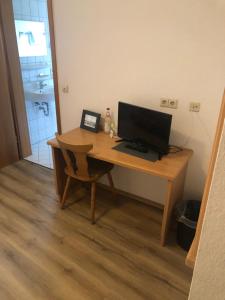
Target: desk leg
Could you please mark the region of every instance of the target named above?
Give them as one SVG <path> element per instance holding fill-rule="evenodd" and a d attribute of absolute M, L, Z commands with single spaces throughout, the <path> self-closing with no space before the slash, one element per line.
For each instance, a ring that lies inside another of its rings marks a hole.
<path fill-rule="evenodd" d="M 176 202 L 180 201 L 183 199 L 183 195 L 185 179 L 187 167 L 186 165 L 184 168 L 177 178 L 173 181 L 168 180 L 167 189 L 166 199 L 164 208 L 162 225 L 161 230 L 161 245 L 164 246 L 165 244 L 170 225 L 171 217 L 173 211 L 174 205 L 175 207 Z"/>
<path fill-rule="evenodd" d="M 56 192 L 58 195 L 60 203 L 61 202 L 63 194 L 66 181 L 66 176 L 64 171 L 65 167 L 65 163 L 61 150 L 57 148 L 52 147 L 53 164 L 54 168 L 54 174 L 55 180 Z"/>

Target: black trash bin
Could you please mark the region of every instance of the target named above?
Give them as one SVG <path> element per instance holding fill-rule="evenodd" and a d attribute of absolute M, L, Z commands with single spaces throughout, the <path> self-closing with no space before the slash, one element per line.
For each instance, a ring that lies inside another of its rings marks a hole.
<path fill-rule="evenodd" d="M 177 242 L 183 249 L 188 251 L 189 250 L 195 235 L 196 228 L 200 210 L 201 202 L 197 200 L 189 200 L 179 204 L 177 207 L 177 222 L 178 220 L 177 229 Z"/>

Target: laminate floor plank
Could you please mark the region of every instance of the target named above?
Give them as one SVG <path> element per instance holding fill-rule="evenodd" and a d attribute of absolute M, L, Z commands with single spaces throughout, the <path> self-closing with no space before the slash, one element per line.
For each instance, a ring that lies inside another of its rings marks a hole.
<path fill-rule="evenodd" d="M 86 189 L 80 186 L 74 185 L 70 192 L 69 202 L 80 199 L 63 210 L 60 209 L 54 189 L 53 171 L 24 161 L 0 170 L 0 271 L 2 275 L 0 279 L 0 300 L 23 299 L 89 300 L 107 299 L 152 300 L 187 300 L 192 273 L 184 264 L 186 253 L 178 247 L 172 238 L 167 247 L 161 248 L 159 238 L 162 213 L 159 209 L 150 207 L 146 205 L 122 196 L 113 197 L 109 192 L 97 188 L 97 224 L 92 226 L 89 219 L 90 213 L 90 199 Z"/>

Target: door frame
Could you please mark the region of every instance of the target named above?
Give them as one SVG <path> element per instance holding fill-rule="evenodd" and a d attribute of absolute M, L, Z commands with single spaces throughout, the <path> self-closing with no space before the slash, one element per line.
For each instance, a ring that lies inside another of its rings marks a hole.
<path fill-rule="evenodd" d="M 53 75 L 54 87 L 55 97 L 56 113 L 57 123 L 58 133 L 61 134 L 62 134 L 61 118 L 60 105 L 59 89 L 58 78 L 57 64 L 56 49 L 55 37 L 54 22 L 54 18 L 53 5 L 52 0 L 47 0 L 48 10 L 49 27 L 50 37 L 51 50 L 52 58 L 52 67 Z"/>
<path fill-rule="evenodd" d="M 29 134 L 26 111 L 24 97 L 23 85 L 18 50 L 17 45 L 13 11 L 12 1 L 8 1 L 0 0 L 0 15 L 2 26 L 3 33 L 4 45 L 6 52 L 6 59 L 8 75 L 8 83 L 10 94 L 11 106 L 13 114 L 14 121 L 19 155 L 19 159 L 31 155 L 31 148 Z"/>
<path fill-rule="evenodd" d="M 11 84 L 8 69 L 7 48 L 6 50 L 3 28 L 3 21 L 0 14 L 0 67 L 1 77 L 0 100 L 0 107 L 1 111 L 0 115 L 0 137 L 1 141 L 0 152 L 0 169 L 6 166 L 19 160 L 19 150 L 17 140 L 18 140 L 17 135 L 17 130 L 16 125 L 14 119 L 14 109 L 12 105 Z M 1 8 L 1 1 L 0 3 L 0 10 Z"/>
<path fill-rule="evenodd" d="M 19 157 L 19 159 L 23 159 L 31 154 L 31 147 L 25 103 L 25 99 L 19 55 L 14 22 L 14 17 L 12 0 L 8 1 L 0 0 L 0 17 L 2 20 L 4 41 L 7 54 L 7 65 L 9 76 L 9 84 L 11 99 L 11 104 L 13 112 L 17 138 Z M 56 109 L 57 129 L 58 133 L 61 134 L 61 125 L 60 106 L 58 82 L 57 64 L 56 55 L 55 39 L 52 0 L 47 0 L 49 24 L 50 39 L 52 59 L 52 68 L 54 84 L 55 102 Z"/>

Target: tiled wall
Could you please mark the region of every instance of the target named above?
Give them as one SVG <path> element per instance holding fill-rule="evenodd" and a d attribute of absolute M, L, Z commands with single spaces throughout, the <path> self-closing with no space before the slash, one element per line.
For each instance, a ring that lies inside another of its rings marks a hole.
<path fill-rule="evenodd" d="M 31 142 L 32 145 L 40 142 L 41 141 L 46 140 L 53 137 L 57 131 L 56 124 L 55 104 L 54 101 L 52 101 L 48 102 L 49 108 L 49 115 L 45 117 L 43 110 L 39 110 L 39 106 L 36 105 L 34 101 L 26 101 L 26 108 L 27 112 L 29 129 Z"/>
<path fill-rule="evenodd" d="M 39 74 L 44 74 L 49 75 L 49 79 L 45 81 L 48 85 L 52 85 L 52 75 L 51 54 L 48 17 L 47 4 L 47 0 L 13 0 L 14 16 L 15 20 L 40 21 L 45 23 L 46 35 L 48 52 L 47 56 L 31 57 L 21 57 L 20 60 L 22 72 L 23 81 L 24 85 L 40 81 Z M 55 109 L 54 94 L 51 101 L 47 98 L 49 105 L 49 115 L 45 116 L 42 110 L 39 110 L 39 108 L 32 99 L 26 99 L 26 106 L 31 142 L 32 145 L 53 136 L 57 130 L 56 121 L 56 114 Z"/>
<path fill-rule="evenodd" d="M 36 21 L 45 22 L 46 36 L 48 51 L 48 56 L 30 57 L 23 57 L 20 59 L 21 63 L 23 78 L 25 82 L 30 81 L 37 81 L 37 75 L 41 73 L 47 74 L 51 75 L 51 54 L 50 41 L 49 30 L 48 17 L 47 4 L 47 0 L 13 0 L 14 18 L 18 20 Z M 46 65 L 50 65 L 46 68 L 42 68 L 41 65 Z M 34 68 L 29 69 L 32 65 Z M 35 64 L 36 66 L 38 68 L 35 68 Z"/>

